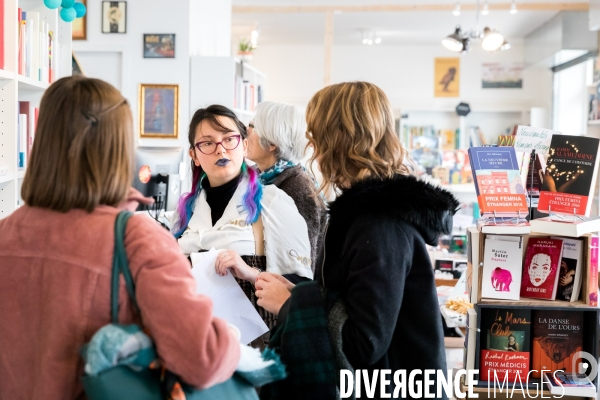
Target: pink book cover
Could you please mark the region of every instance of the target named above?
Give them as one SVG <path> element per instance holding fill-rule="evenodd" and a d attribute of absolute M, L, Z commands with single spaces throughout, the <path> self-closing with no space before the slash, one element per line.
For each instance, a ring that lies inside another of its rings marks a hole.
<path fill-rule="evenodd" d="M 596 235 L 591 236 L 590 261 L 590 273 L 589 286 L 588 305 L 595 307 L 598 306 L 598 257 L 599 237 Z"/>
<path fill-rule="evenodd" d="M 541 238 L 531 237 L 527 246 L 521 284 L 521 297 L 533 298 L 549 300 L 554 300 L 556 295 L 556 291 L 559 274 L 559 266 L 562 255 L 563 241 L 559 239 Z"/>

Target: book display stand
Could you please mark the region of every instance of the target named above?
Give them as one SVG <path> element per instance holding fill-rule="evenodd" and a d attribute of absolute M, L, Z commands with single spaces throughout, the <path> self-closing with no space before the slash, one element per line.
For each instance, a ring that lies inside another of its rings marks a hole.
<path fill-rule="evenodd" d="M 597 237 L 587 234 L 578 237 L 582 244 L 581 281 L 581 290 L 577 301 L 545 300 L 521 297 L 517 300 L 502 300 L 482 298 L 482 282 L 486 241 L 488 235 L 475 228 L 468 228 L 468 244 L 467 291 L 474 308 L 469 310 L 467 321 L 467 334 L 465 340 L 464 368 L 468 370 L 479 370 L 479 377 L 472 392 L 480 399 L 491 398 L 522 398 L 543 397 L 548 398 L 552 396 L 541 376 L 527 378 L 527 373 L 535 369 L 540 370 L 540 365 L 549 369 L 559 370 L 568 364 L 575 365 L 589 375 L 593 366 L 577 355 L 577 351 L 588 352 L 598 364 L 600 332 L 599 326 L 600 310 L 598 306 L 598 258 Z M 499 381 L 487 380 L 487 371 L 502 371 L 502 360 L 509 362 L 510 366 L 525 372 L 519 381 L 511 377 L 504 383 L 505 374 L 498 373 Z M 577 340 L 570 336 L 559 344 L 544 329 L 555 328 L 554 321 L 546 317 L 555 313 L 557 326 L 569 335 L 572 326 L 577 335 Z M 510 235 L 523 242 L 521 258 L 525 256 L 529 239 L 551 237 L 549 233 L 533 233 L 522 235 Z M 469 398 L 468 387 L 463 380 L 462 391 L 465 397 L 455 394 L 455 398 Z M 577 349 L 564 347 L 567 342 L 578 343 Z M 590 377 L 598 394 L 598 377 Z M 551 361 L 540 361 L 548 353 Z M 515 367 L 520 360 L 526 360 L 526 364 Z M 574 399 L 573 395 L 565 394 L 564 399 Z M 519 344 L 514 345 L 515 337 Z M 495 242 L 488 240 L 487 244 Z"/>

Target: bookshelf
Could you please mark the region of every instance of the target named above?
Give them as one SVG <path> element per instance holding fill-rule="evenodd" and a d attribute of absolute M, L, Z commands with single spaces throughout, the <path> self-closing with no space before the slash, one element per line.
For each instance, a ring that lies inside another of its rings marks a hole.
<path fill-rule="evenodd" d="M 200 108 L 215 104 L 221 104 L 235 111 L 239 119 L 246 124 L 250 122 L 254 115 L 253 110 L 260 101 L 265 100 L 265 93 L 266 75 L 249 64 L 234 57 L 210 57 L 199 56 L 190 58 L 190 108 L 191 114 Z"/>
<path fill-rule="evenodd" d="M 71 75 L 71 56 L 72 52 L 71 23 L 66 23 L 60 19 L 59 10 L 50 10 L 44 6 L 43 1 L 35 0 L 0 0 L 4 8 L 3 30 L 4 54 L 4 68 L 0 70 L 0 167 L 7 167 L 7 173 L 0 176 L 0 219 L 10 215 L 22 202 L 20 198 L 20 190 L 26 166 L 19 168 L 18 142 L 18 124 L 19 102 L 29 102 L 30 113 L 28 123 L 30 127 L 34 125 L 34 108 L 38 108 L 44 91 L 49 87 L 49 83 L 41 81 L 19 74 L 18 63 L 19 54 L 18 9 L 20 8 L 27 13 L 39 13 L 40 21 L 46 23 L 49 31 L 53 31 L 53 46 L 52 67 L 54 74 L 53 80 L 66 76 Z"/>
<path fill-rule="evenodd" d="M 590 304 L 590 287 L 594 285 L 591 281 L 595 275 L 593 271 L 598 267 L 592 264 L 591 235 L 587 234 L 579 237 L 583 242 L 583 247 L 581 300 L 571 302 L 556 300 L 552 301 L 523 298 L 517 301 L 482 299 L 481 295 L 483 262 L 484 256 L 486 235 L 474 228 L 470 228 L 468 232 L 468 253 L 467 286 L 471 301 L 474 305 L 474 311 L 470 312 L 468 319 L 467 336 L 465 340 L 465 351 L 464 368 L 481 370 L 481 349 L 486 340 L 486 328 L 482 320 L 484 313 L 496 310 L 504 310 L 512 312 L 519 309 L 535 311 L 543 310 L 573 312 L 581 313 L 582 323 L 582 345 L 583 351 L 590 353 L 598 360 L 600 335 L 598 322 L 600 315 L 600 309 L 596 306 Z M 532 237 L 551 236 L 541 233 L 532 233 L 528 235 L 513 235 L 523 237 L 523 257 L 525 254 L 528 240 Z M 530 348 L 530 369 L 534 369 L 532 353 L 533 349 L 534 325 L 529 332 Z M 473 392 L 477 393 L 487 393 L 487 381 L 480 376 L 479 385 Z M 511 398 L 510 391 L 502 393 L 497 392 L 497 398 Z M 598 377 L 593 382 L 598 389 Z M 544 394 L 549 395 L 544 384 Z M 520 394 L 517 384 L 515 391 Z M 539 377 L 535 381 L 539 386 Z M 513 385 L 508 384 L 510 390 Z M 595 282 L 596 288 L 599 283 Z"/>

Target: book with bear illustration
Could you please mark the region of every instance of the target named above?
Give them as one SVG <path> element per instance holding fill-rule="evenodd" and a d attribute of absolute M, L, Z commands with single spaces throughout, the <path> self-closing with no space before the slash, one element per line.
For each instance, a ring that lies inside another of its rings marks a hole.
<path fill-rule="evenodd" d="M 583 350 L 583 312 L 579 311 L 551 310 L 533 310 L 533 337 L 532 352 L 531 356 L 532 360 L 532 375 L 538 379 L 541 375 L 541 370 L 551 371 L 562 370 L 566 372 L 574 372 L 572 368 L 575 353 Z"/>
<path fill-rule="evenodd" d="M 530 366 L 530 344 L 531 322 L 531 311 L 523 308 L 486 308 L 482 310 L 481 323 L 481 348 L 479 364 L 479 380 L 484 381 L 493 381 L 497 376 L 497 380 L 502 381 L 507 377 L 509 382 L 513 382 L 518 375 L 522 380 L 526 379 Z"/>

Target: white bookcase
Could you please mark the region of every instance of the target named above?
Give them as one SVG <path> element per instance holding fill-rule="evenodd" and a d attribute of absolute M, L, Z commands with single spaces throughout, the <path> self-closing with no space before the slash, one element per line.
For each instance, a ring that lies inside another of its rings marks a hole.
<path fill-rule="evenodd" d="M 190 115 L 200 108 L 215 104 L 220 104 L 234 110 L 240 120 L 247 124 L 253 117 L 253 108 L 259 101 L 259 86 L 260 88 L 260 100 L 265 100 L 266 75 L 256 69 L 249 64 L 234 57 L 211 57 L 197 56 L 190 59 Z M 252 88 L 250 95 L 255 99 L 247 104 L 239 99 L 244 96 L 240 92 L 240 78 L 242 84 L 246 81 L 246 86 Z"/>
<path fill-rule="evenodd" d="M 59 10 L 51 10 L 45 7 L 42 0 L 0 0 L 4 2 L 4 30 L 3 34 L 5 69 L 0 71 L 0 170 L 7 167 L 8 173 L 0 176 L 0 219 L 10 215 L 22 202 L 20 195 L 20 189 L 25 172 L 25 168 L 18 168 L 17 137 L 18 101 L 29 101 L 32 108 L 38 108 L 43 93 L 50 84 L 32 79 L 18 74 L 18 8 L 26 12 L 39 12 L 40 19 L 48 23 L 50 29 L 54 34 L 53 69 L 55 73 L 55 80 L 64 76 L 71 75 L 72 67 L 71 55 L 72 51 L 71 24 L 60 20 Z M 33 121 L 33 111 L 30 117 Z"/>

